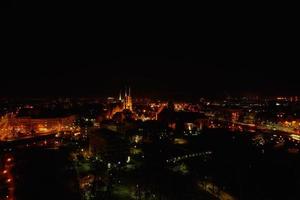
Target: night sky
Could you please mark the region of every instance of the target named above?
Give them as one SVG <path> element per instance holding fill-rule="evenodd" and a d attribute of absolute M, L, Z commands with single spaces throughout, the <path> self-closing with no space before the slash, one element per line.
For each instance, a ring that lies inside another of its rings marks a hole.
<path fill-rule="evenodd" d="M 119 91 L 126 85 L 132 88 L 133 95 L 143 97 L 174 98 L 188 98 L 206 96 L 265 95 L 300 95 L 300 80 L 294 66 L 287 64 L 275 63 L 213 64 L 213 60 L 210 64 L 203 64 L 200 57 L 194 56 L 99 56 L 95 64 L 59 63 L 50 64 L 45 61 L 35 62 L 29 59 L 22 62 L 6 64 L 6 69 L 4 73 L 1 73 L 0 87 L 2 96 L 86 96 L 96 96 L 117 95 Z"/>

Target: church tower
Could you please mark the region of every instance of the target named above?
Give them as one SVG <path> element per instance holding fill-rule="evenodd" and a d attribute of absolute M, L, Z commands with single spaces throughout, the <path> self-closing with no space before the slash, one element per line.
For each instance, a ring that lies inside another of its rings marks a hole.
<path fill-rule="evenodd" d="M 125 91 L 124 104 L 123 103 L 124 109 L 126 109 L 132 111 L 132 100 L 130 87 L 129 87 L 127 92 L 127 87 L 125 87 Z"/>
<path fill-rule="evenodd" d="M 122 91 L 120 89 L 119 97 L 119 101 L 122 101 Z"/>
<path fill-rule="evenodd" d="M 127 110 L 128 108 L 131 112 L 132 110 L 132 99 L 131 94 L 130 87 L 129 87 L 127 99 Z"/>

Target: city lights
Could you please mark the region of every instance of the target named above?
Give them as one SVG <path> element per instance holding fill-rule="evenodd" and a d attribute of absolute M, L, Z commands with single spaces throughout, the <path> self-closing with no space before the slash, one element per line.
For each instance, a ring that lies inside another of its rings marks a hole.
<path fill-rule="evenodd" d="M 136 80 L 120 82 L 118 86 L 99 96 L 91 94 L 85 96 L 29 98 L 25 99 L 1 99 L 0 110 L 0 199 L 23 199 L 35 197 L 39 199 L 72 199 L 76 200 L 111 199 L 133 199 L 146 200 L 163 199 L 167 200 L 184 199 L 204 199 L 208 198 L 233 200 L 244 199 L 299 199 L 299 194 L 289 188 L 296 188 L 299 181 L 298 169 L 300 165 L 299 155 L 300 151 L 300 98 L 296 96 L 285 96 L 278 94 L 272 96 L 243 93 L 235 96 L 224 90 L 224 94 L 208 95 L 216 91 L 209 91 L 207 95 L 196 95 L 192 87 L 185 88 L 181 76 L 190 76 L 194 74 L 184 69 L 176 78 L 177 91 L 170 88 L 170 92 L 160 92 L 159 88 L 171 87 L 172 83 L 159 86 L 150 77 L 148 87 L 153 86 L 153 92 L 134 84 Z M 197 85 L 197 92 L 211 84 L 197 84 L 208 75 L 199 73 L 199 76 L 184 81 Z M 215 75 L 222 79 L 223 74 L 217 71 L 208 76 L 210 82 Z M 232 77 L 227 81 L 236 80 L 237 88 L 242 78 Z M 106 73 L 96 74 L 94 79 L 101 80 Z M 172 77 L 172 70 L 162 80 Z M 81 84 L 77 76 L 76 84 Z M 225 82 L 214 88 L 222 87 Z"/>

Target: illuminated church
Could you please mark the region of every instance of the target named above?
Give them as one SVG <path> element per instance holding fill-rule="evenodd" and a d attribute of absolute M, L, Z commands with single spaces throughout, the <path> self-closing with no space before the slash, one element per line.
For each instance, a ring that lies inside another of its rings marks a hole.
<path fill-rule="evenodd" d="M 126 88 L 125 87 L 125 94 L 123 99 L 122 96 L 122 91 L 120 91 L 119 99 L 120 103 L 121 101 L 123 105 L 123 110 L 128 110 L 132 111 L 132 102 L 131 91 L 129 87 L 127 92 Z"/>
<path fill-rule="evenodd" d="M 130 113 L 133 113 L 132 102 L 131 92 L 130 88 L 125 88 L 124 96 L 122 96 L 122 91 L 120 91 L 119 98 L 117 104 L 109 111 L 108 118 L 112 119 L 115 114 L 119 113 L 123 113 L 125 111 L 130 111 Z"/>

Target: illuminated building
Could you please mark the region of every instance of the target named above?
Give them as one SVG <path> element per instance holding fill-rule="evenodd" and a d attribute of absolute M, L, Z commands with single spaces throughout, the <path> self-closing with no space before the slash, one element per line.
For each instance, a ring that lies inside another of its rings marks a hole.
<path fill-rule="evenodd" d="M 120 100 L 116 103 L 115 103 L 111 109 L 109 109 L 109 111 L 107 115 L 107 118 L 112 119 L 113 116 L 117 113 L 123 112 L 125 110 L 130 110 L 128 111 L 133 112 L 133 107 L 132 102 L 131 91 L 129 87 L 128 92 L 126 88 L 125 87 L 124 99 L 122 96 L 122 92 L 120 92 L 118 100 Z"/>
<path fill-rule="evenodd" d="M 110 109 L 108 109 L 107 118 L 112 119 L 112 118 L 115 114 L 123 111 L 123 105 L 120 101 L 119 103 L 115 104 L 114 103 Z"/>
<path fill-rule="evenodd" d="M 120 91 L 119 97 L 119 101 L 122 101 L 122 92 Z"/>
<path fill-rule="evenodd" d="M 163 109 L 158 115 L 158 121 L 160 121 L 165 124 L 176 132 L 180 134 L 191 135 L 199 135 L 203 128 L 207 126 L 208 125 L 208 121 L 207 117 L 203 114 L 195 112 L 184 112 L 182 111 L 176 112 L 172 103 L 169 103 L 168 106 Z"/>
<path fill-rule="evenodd" d="M 74 115 L 70 115 L 72 116 L 61 117 L 49 118 L 41 118 L 21 117 L 17 117 L 12 119 L 11 124 L 14 128 L 21 131 L 28 132 L 33 131 L 37 133 L 45 133 L 59 131 L 66 131 L 71 129 L 74 125 L 75 119 L 76 119 Z"/>
<path fill-rule="evenodd" d="M 132 102 L 131 91 L 129 87 L 128 91 L 128 95 L 126 89 L 125 90 L 125 95 L 123 100 L 121 96 L 120 97 L 121 101 L 123 101 L 123 109 L 126 109 L 132 111 Z"/>
<path fill-rule="evenodd" d="M 21 117 L 15 116 L 3 117 L 0 121 L 0 140 L 4 140 L 28 135 L 33 133 L 37 135 L 40 134 L 44 134 L 55 133 L 61 131 L 75 131 L 76 129 L 74 123 L 76 118 L 75 115 L 68 115 L 70 116 L 54 117 L 33 117 L 29 116 Z"/>

